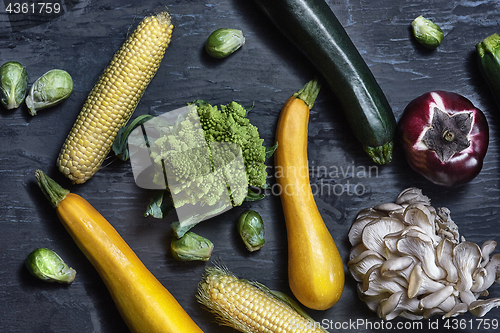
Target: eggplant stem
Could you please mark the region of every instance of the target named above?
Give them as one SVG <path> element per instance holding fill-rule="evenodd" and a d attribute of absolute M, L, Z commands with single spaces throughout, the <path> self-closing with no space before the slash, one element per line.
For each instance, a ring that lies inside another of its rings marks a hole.
<path fill-rule="evenodd" d="M 453 132 L 450 130 L 448 129 L 444 131 L 443 136 L 443 137 L 446 141 L 451 142 L 454 140 L 455 136 Z"/>

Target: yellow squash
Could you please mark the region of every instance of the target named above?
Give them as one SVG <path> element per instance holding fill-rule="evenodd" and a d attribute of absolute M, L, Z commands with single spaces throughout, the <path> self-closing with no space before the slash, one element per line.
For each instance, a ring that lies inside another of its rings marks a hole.
<path fill-rule="evenodd" d="M 145 266 L 114 228 L 93 206 L 80 196 L 62 188 L 54 181 L 38 169 L 35 174 L 40 187 L 55 208 L 59 218 L 78 246 L 99 273 L 110 293 L 119 311 L 131 332 L 138 333 L 202 333 L 202 331 L 194 322 L 172 295 L 154 276 Z"/>
<path fill-rule="evenodd" d="M 280 187 L 282 204 L 286 223 L 288 244 L 288 272 L 290 288 L 297 299 L 306 307 L 317 310 L 324 310 L 334 305 L 340 298 L 343 290 L 345 277 L 342 259 L 332 237 L 321 216 L 314 199 L 309 180 L 307 150 L 309 113 L 319 91 L 319 85 L 317 80 L 312 80 L 298 92 L 288 99 L 282 109 L 278 123 L 276 138 L 279 145 L 275 153 L 275 164 L 277 181 Z"/>

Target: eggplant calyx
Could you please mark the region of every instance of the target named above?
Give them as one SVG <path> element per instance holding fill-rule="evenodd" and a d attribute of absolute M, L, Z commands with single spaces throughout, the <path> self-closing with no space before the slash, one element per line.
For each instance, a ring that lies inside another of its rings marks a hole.
<path fill-rule="evenodd" d="M 472 128 L 473 116 L 472 112 L 461 112 L 451 115 L 435 107 L 433 113 L 431 126 L 426 131 L 422 139 L 423 143 L 431 150 L 435 152 L 439 160 L 443 163 L 447 162 L 457 153 L 462 151 L 470 146 L 469 134 L 470 134 Z"/>

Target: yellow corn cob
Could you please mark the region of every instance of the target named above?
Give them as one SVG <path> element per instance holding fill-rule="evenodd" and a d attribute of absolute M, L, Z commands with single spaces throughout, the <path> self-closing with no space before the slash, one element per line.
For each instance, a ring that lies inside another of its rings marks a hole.
<path fill-rule="evenodd" d="M 264 286 L 260 284 L 238 279 L 224 268 L 216 267 L 208 267 L 202 281 L 200 282 L 197 297 L 198 301 L 216 314 L 219 324 L 228 326 L 245 333 L 260 333 L 265 332 L 273 333 L 302 332 L 313 333 L 326 332 L 320 324 L 307 317 L 304 313 L 274 295 Z"/>
<path fill-rule="evenodd" d="M 119 129 L 127 123 L 150 81 L 154 77 L 170 41 L 173 27 L 170 16 L 166 11 L 157 15 L 144 18 L 138 26 L 116 53 L 114 57 L 90 93 L 69 134 L 62 148 L 57 161 L 58 169 L 75 183 L 83 183 L 94 175 L 111 149 L 113 141 Z"/>

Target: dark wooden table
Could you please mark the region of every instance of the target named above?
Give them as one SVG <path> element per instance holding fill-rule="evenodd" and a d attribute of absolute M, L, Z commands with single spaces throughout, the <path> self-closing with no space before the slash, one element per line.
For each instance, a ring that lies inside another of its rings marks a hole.
<path fill-rule="evenodd" d="M 303 55 L 283 37 L 252 1 L 193 1 L 62 0 L 64 13 L 51 17 L 6 15 L 7 0 L 0 4 L 0 63 L 15 59 L 26 66 L 31 82 L 51 68 L 68 70 L 74 80 L 74 92 L 64 103 L 31 117 L 24 106 L 14 111 L 0 110 L 0 332 L 45 333 L 51 332 L 112 333 L 128 331 L 99 276 L 68 235 L 35 183 L 34 171 L 40 168 L 72 191 L 83 196 L 110 221 L 153 274 L 166 286 L 205 332 L 230 332 L 234 330 L 214 324 L 212 315 L 195 301 L 196 288 L 207 263 L 175 261 L 169 252 L 170 223 L 175 220 L 175 213 L 164 220 L 145 218 L 143 213 L 152 193 L 135 185 L 130 164 L 109 156 L 102 169 L 84 185 L 73 185 L 56 170 L 55 162 L 61 146 L 91 88 L 127 35 L 147 13 L 166 5 L 170 9 L 175 27 L 172 41 L 158 72 L 135 111 L 134 117 L 143 114 L 157 115 L 178 108 L 195 99 L 205 99 L 214 104 L 225 104 L 235 100 L 244 105 L 256 104 L 249 116 L 268 145 L 272 144 L 279 111 L 286 99 L 318 73 Z M 492 33 L 499 32 L 500 2 L 492 0 L 478 1 L 328 0 L 386 94 L 398 120 L 408 101 L 425 92 L 439 89 L 461 93 L 486 113 L 490 127 L 490 145 L 482 172 L 470 184 L 454 189 L 435 186 L 410 170 L 398 146 L 395 150 L 393 163 L 376 167 L 365 154 L 348 128 L 338 102 L 327 87 L 323 88 L 311 113 L 308 152 L 311 166 L 348 170 L 346 174 L 328 175 L 311 172 L 311 183 L 329 182 L 347 190 L 342 193 L 316 195 L 317 204 L 346 264 L 350 247 L 347 240 L 347 232 L 357 212 L 363 208 L 394 200 L 400 191 L 409 186 L 420 187 L 436 206 L 449 207 L 463 237 L 479 244 L 489 239 L 500 241 L 498 223 L 500 211 L 499 111 L 479 71 L 474 45 Z M 286 231 L 279 197 L 271 196 L 262 201 L 244 204 L 197 226 L 194 231 L 212 240 L 215 246 L 212 258 L 223 263 L 239 277 L 258 281 L 272 288 L 288 293 Z M 338 304 L 326 311 L 308 311 L 316 321 L 326 320 L 349 331 L 369 332 L 384 331 L 382 322 L 357 296 L 354 281 L 347 272 L 344 294 Z M 48 247 L 60 254 L 79 274 L 70 286 L 45 283 L 32 277 L 24 267 L 24 258 L 37 247 Z M 221 27 L 242 28 L 247 41 L 242 49 L 224 60 L 212 60 L 204 51 L 204 43 L 210 32 Z M 240 240 L 235 227 L 237 216 L 248 207 L 262 213 L 266 228 L 266 245 L 260 251 L 249 253 Z M 411 37 L 410 24 L 419 14 L 431 18 L 442 27 L 446 38 L 437 50 L 430 52 L 417 45 Z M 454 331 L 445 327 L 446 321 L 433 316 L 416 326 L 412 321 L 396 319 L 391 325 L 402 324 L 406 331 Z M 464 326 L 461 332 L 492 331 L 478 328 L 476 317 L 467 314 L 457 318 Z M 484 318 L 500 321 L 500 309 L 494 309 Z M 496 285 L 489 289 L 492 297 L 500 297 L 500 287 Z M 351 168 L 369 170 L 363 174 L 353 173 Z M 358 184 L 358 194 L 346 193 Z"/>

